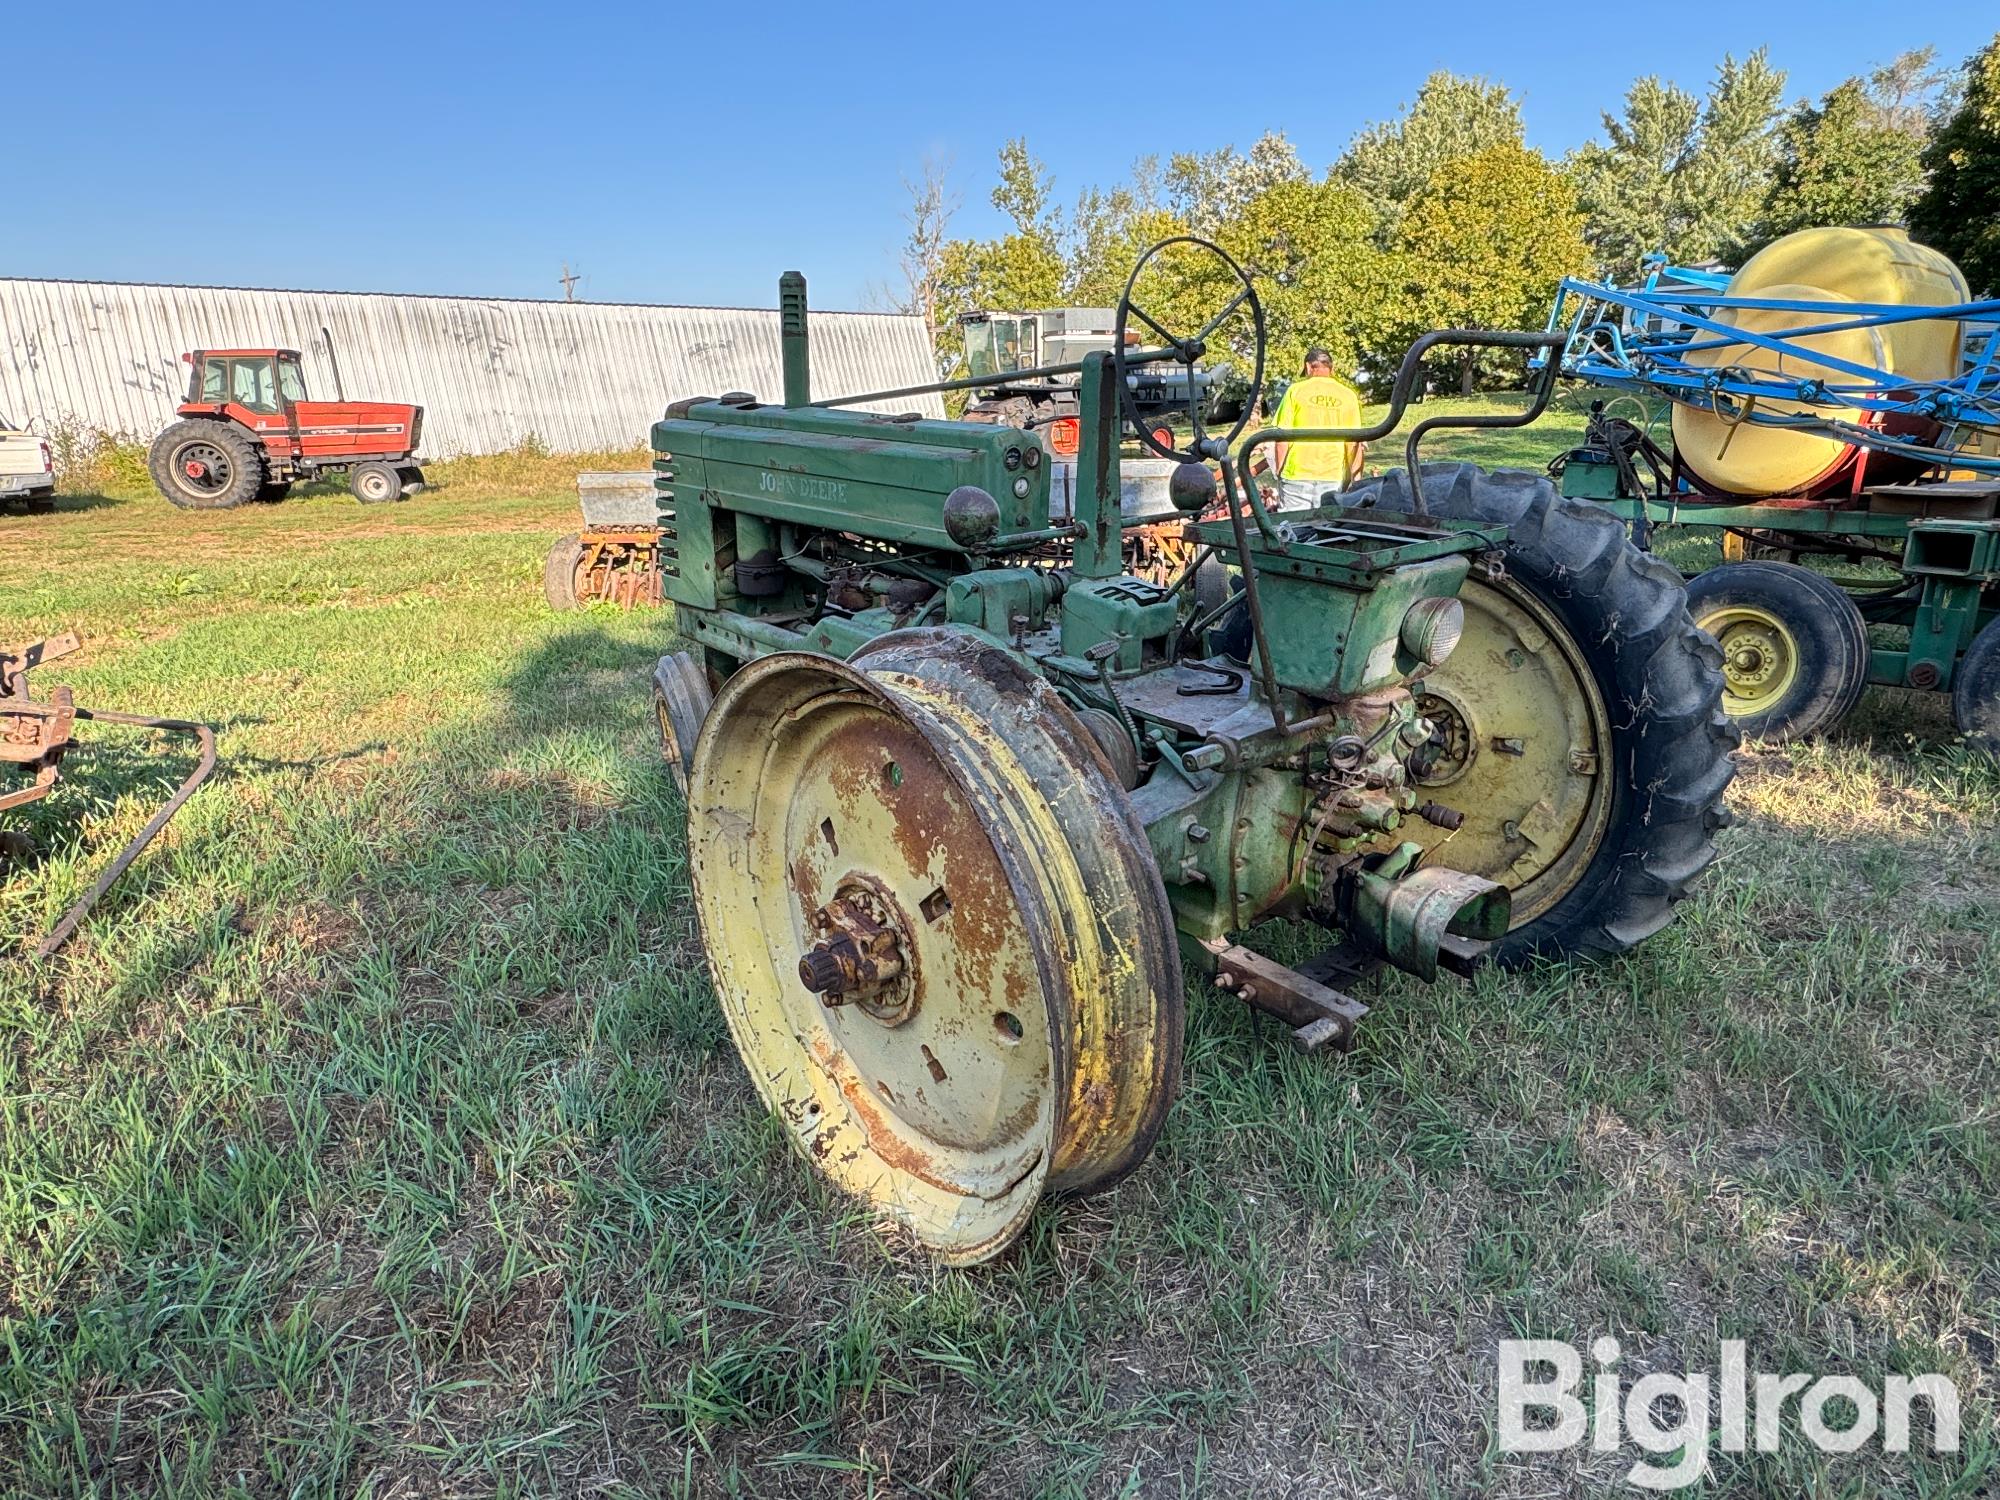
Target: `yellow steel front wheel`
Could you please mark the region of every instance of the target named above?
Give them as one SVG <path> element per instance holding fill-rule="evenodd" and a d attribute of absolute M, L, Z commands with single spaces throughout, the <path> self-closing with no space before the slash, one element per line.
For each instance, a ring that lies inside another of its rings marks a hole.
<path fill-rule="evenodd" d="M 1080 724 L 1046 684 L 992 645 L 959 630 L 915 630 L 885 636 L 850 663 L 807 653 L 774 654 L 740 670 L 719 693 L 696 746 L 690 792 L 690 848 L 697 908 L 717 994 L 748 1075 L 809 1163 L 948 1262 L 982 1261 L 1010 1244 L 1045 1190 L 1083 1192 L 1115 1182 L 1149 1151 L 1180 1073 L 1182 980 L 1172 919 L 1141 825 Z"/>

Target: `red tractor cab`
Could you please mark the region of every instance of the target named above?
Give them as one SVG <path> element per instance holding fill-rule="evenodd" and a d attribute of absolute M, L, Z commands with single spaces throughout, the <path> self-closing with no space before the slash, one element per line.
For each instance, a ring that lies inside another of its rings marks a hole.
<path fill-rule="evenodd" d="M 421 434 L 423 408 L 410 404 L 347 400 L 313 401 L 308 396 L 297 350 L 267 349 L 198 350 L 182 357 L 191 366 L 188 390 L 175 421 L 154 439 L 147 458 L 152 476 L 166 499 L 183 508 L 216 509 L 285 498 L 293 484 L 333 473 L 347 473 L 350 489 L 363 504 L 399 500 L 423 487 L 423 475 L 414 456 Z"/>

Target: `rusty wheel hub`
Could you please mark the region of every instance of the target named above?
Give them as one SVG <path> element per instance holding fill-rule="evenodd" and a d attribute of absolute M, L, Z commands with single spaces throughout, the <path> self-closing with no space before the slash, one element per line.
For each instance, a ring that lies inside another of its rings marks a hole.
<path fill-rule="evenodd" d="M 814 914 L 814 927 L 824 935 L 799 959 L 799 980 L 828 1007 L 853 1004 L 878 1021 L 894 1026 L 908 1019 L 916 1003 L 912 932 L 889 894 L 870 882 L 855 879 L 843 884 L 832 900 Z"/>

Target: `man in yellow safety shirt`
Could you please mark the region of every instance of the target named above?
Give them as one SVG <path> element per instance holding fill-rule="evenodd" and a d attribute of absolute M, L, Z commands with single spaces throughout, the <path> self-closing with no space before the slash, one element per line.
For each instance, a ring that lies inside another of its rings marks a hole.
<path fill-rule="evenodd" d="M 1366 444 L 1332 440 L 1274 442 L 1272 463 L 1280 485 L 1279 510 L 1317 508 L 1324 493 L 1344 488 L 1360 475 Z M 1306 352 L 1304 375 L 1288 387 L 1272 420 L 1272 426 L 1284 428 L 1351 428 L 1361 426 L 1359 397 L 1353 388 L 1333 375 L 1331 355 L 1323 348 L 1314 347 Z"/>

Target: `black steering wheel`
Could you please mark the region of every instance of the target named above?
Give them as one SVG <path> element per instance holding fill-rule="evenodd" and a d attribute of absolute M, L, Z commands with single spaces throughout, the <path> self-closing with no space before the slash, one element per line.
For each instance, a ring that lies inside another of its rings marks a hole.
<path fill-rule="evenodd" d="M 1266 331 L 1263 311 L 1249 276 L 1227 252 L 1211 241 L 1191 234 L 1166 238 L 1149 247 L 1135 265 L 1117 305 L 1112 356 L 1122 415 L 1146 447 L 1161 457 L 1196 463 L 1223 456 L 1248 426 L 1262 387 L 1266 352 Z M 1134 288 L 1149 264 L 1166 248 L 1188 244 L 1218 259 L 1241 289 L 1190 338 L 1179 338 L 1134 301 Z M 1195 364 L 1207 353 L 1207 340 L 1247 302 L 1254 332 L 1254 362 L 1249 396 L 1234 426 L 1218 440 L 1204 436 L 1203 411 L 1204 400 L 1195 383 Z M 1188 450 L 1181 450 L 1160 442 L 1138 404 L 1131 376 L 1135 367 L 1127 352 L 1128 324 L 1134 316 L 1161 340 L 1138 367 L 1171 362 L 1185 367 L 1188 383 L 1193 434 Z M 1173 361 L 1157 358 L 1161 350 L 1172 351 Z"/>

